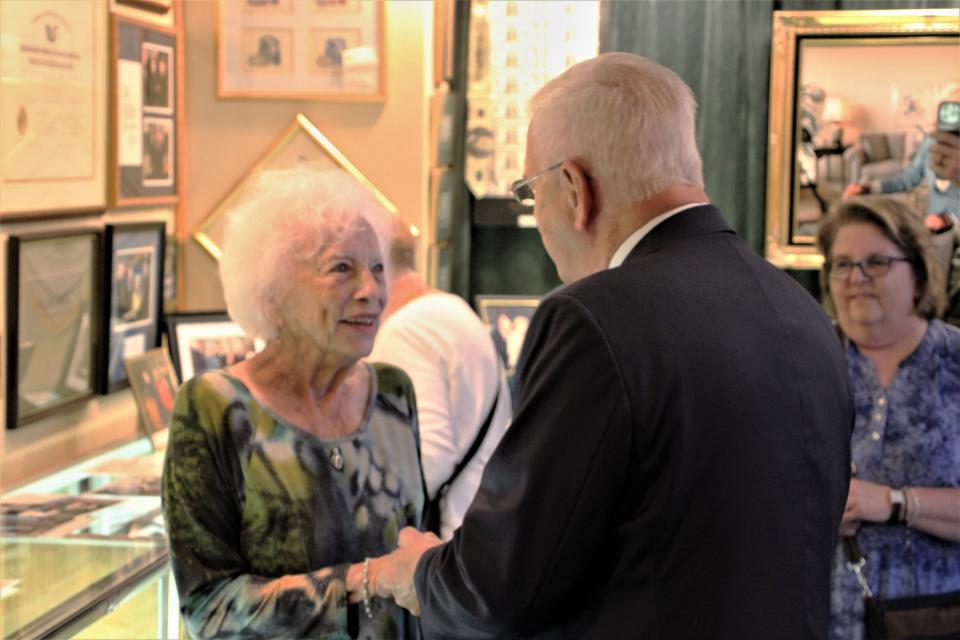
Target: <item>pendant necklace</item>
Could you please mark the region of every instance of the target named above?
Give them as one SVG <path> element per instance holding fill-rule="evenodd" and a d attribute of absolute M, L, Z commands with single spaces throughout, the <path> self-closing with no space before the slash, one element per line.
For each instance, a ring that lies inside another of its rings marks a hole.
<path fill-rule="evenodd" d="M 332 450 L 329 457 L 332 467 L 337 471 L 342 471 L 344 466 L 344 461 L 341 450 L 339 445 L 335 445 Z"/>

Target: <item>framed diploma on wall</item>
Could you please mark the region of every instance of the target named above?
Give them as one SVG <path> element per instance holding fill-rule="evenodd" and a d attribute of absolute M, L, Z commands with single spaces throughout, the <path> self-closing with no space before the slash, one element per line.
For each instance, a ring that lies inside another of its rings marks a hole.
<path fill-rule="evenodd" d="M 384 101 L 385 95 L 384 0 L 220 0 L 218 4 L 217 33 L 217 93 L 219 97 L 316 99 L 323 100 Z"/>
<path fill-rule="evenodd" d="M 100 232 L 95 230 L 80 230 L 72 232 L 60 232 L 55 235 L 13 236 L 8 239 L 6 345 L 6 427 L 12 429 L 52 412 L 65 405 L 93 394 L 96 380 L 98 303 L 97 290 Z"/>
<path fill-rule="evenodd" d="M 112 206 L 176 202 L 178 193 L 177 174 L 177 150 L 182 143 L 179 124 L 178 95 L 182 83 L 178 81 L 178 42 L 176 30 L 137 21 L 116 15 L 111 18 L 111 98 L 112 106 L 110 156 L 110 202 Z"/>
<path fill-rule="evenodd" d="M 123 364 L 124 359 L 141 354 L 160 345 L 164 276 L 165 226 L 162 222 L 124 225 L 107 225 L 104 229 L 101 286 L 102 318 L 100 337 L 100 372 L 97 389 L 103 394 L 128 386 L 128 380 Z"/>
<path fill-rule="evenodd" d="M 102 209 L 106 202 L 106 47 L 107 13 L 105 0 L 37 0 L 29 2 L 0 2 L 0 69 L 0 217 L 6 220 L 18 217 L 33 217 L 47 213 L 58 215 Z"/>

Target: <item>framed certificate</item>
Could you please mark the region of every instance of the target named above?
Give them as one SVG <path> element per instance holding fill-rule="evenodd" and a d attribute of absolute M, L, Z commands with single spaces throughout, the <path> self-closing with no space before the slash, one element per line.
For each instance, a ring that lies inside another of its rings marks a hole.
<path fill-rule="evenodd" d="M 219 260 L 221 255 L 226 226 L 226 214 L 237 202 L 244 190 L 262 171 L 293 168 L 302 162 L 320 168 L 339 168 L 346 171 L 355 179 L 369 189 L 379 203 L 392 213 L 398 212 L 395 205 L 391 202 L 323 135 L 310 120 L 299 113 L 283 134 L 270 146 L 262 157 L 248 170 L 246 174 L 202 221 L 192 236 L 210 255 Z"/>
<path fill-rule="evenodd" d="M 12 429 L 54 411 L 63 406 L 93 394 L 96 380 L 97 288 L 100 232 L 83 230 L 72 232 L 61 232 L 56 235 L 10 236 L 8 243 L 7 288 L 7 334 L 6 427 Z"/>
<path fill-rule="evenodd" d="M 181 381 L 186 381 L 208 370 L 223 368 L 244 360 L 263 348 L 264 342 L 247 337 L 241 328 L 223 312 L 171 314 L 167 317 L 168 341 L 177 375 Z"/>
<path fill-rule="evenodd" d="M 0 39 L 5 44 L 0 50 L 0 179 L 0 218 L 33 217 L 53 212 L 57 215 L 88 212 L 103 208 L 106 202 L 106 40 L 106 0 L 37 0 L 29 2 L 0 2 Z"/>
<path fill-rule="evenodd" d="M 100 343 L 100 372 L 98 386 L 100 393 L 107 393 L 127 386 L 128 380 L 123 365 L 124 359 L 160 346 L 165 238 L 165 223 L 158 222 L 126 225 L 106 225 L 103 238 L 102 305 Z"/>
<path fill-rule="evenodd" d="M 183 83 L 177 81 L 178 40 L 176 30 L 115 15 L 111 22 L 111 97 L 112 105 L 110 159 L 110 202 L 112 206 L 176 202 L 178 193 L 177 172 L 177 148 L 181 144 L 178 111 L 178 92 Z"/>
<path fill-rule="evenodd" d="M 217 93 L 219 97 L 316 99 L 325 100 L 384 101 L 385 95 L 384 0 L 219 0 L 217 24 Z"/>

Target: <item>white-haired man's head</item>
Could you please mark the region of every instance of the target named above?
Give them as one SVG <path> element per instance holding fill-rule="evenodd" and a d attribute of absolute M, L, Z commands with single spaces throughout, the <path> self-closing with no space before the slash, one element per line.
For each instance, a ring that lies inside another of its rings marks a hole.
<path fill-rule="evenodd" d="M 241 196 L 240 204 L 230 211 L 222 257 L 218 266 L 229 316 L 250 336 L 268 339 L 276 338 L 281 320 L 276 310 L 289 289 L 296 260 L 307 259 L 357 225 L 370 224 L 377 236 L 381 254 L 385 256 L 386 240 L 390 235 L 391 216 L 377 201 L 369 190 L 343 171 L 302 166 L 292 169 L 265 171 Z"/>
<path fill-rule="evenodd" d="M 582 163 L 597 184 L 604 203 L 624 205 L 649 198 L 669 185 L 682 184 L 703 188 L 702 164 L 695 137 L 696 104 L 692 91 L 676 73 L 644 57 L 620 52 L 603 54 L 575 65 L 543 86 L 531 100 L 530 140 L 534 140 L 541 170 L 561 161 L 575 159 Z"/>

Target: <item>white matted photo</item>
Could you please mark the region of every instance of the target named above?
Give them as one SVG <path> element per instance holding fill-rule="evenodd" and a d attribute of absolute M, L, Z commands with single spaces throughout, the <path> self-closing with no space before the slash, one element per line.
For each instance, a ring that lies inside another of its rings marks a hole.
<path fill-rule="evenodd" d="M 174 51 L 172 47 L 144 41 L 141 45 L 141 54 L 143 89 L 143 112 L 172 115 L 173 111 L 175 64 Z"/>
<path fill-rule="evenodd" d="M 143 170 L 142 177 L 143 187 L 172 186 L 174 179 L 173 169 L 174 145 L 174 121 L 170 118 L 143 117 Z"/>

